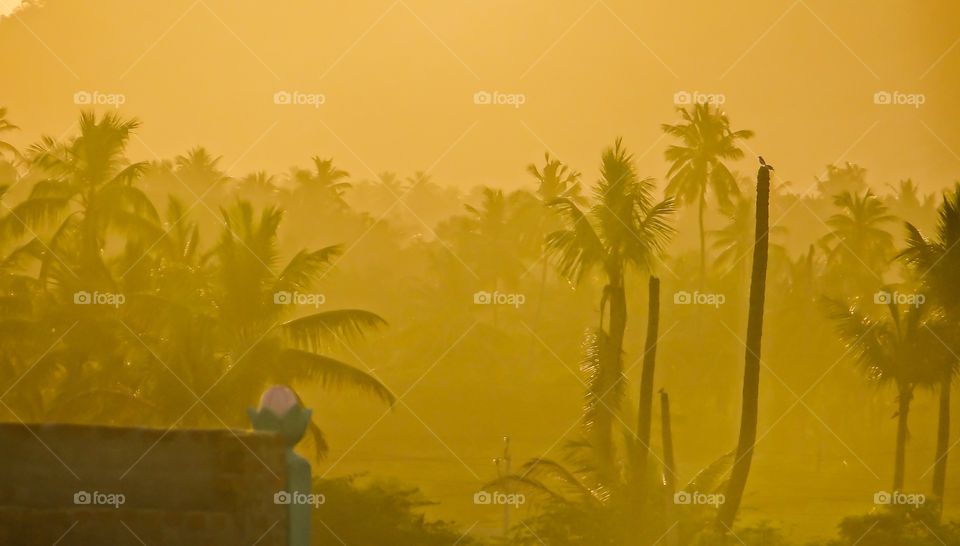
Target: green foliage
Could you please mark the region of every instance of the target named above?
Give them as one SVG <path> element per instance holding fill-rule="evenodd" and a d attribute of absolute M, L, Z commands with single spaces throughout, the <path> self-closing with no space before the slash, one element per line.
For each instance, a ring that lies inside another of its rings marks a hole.
<path fill-rule="evenodd" d="M 333 479 L 315 479 L 314 491 L 324 494 L 326 502 L 313 511 L 313 544 L 348 544 L 352 546 L 380 546 L 386 544 L 401 546 L 449 546 L 453 544 L 470 546 L 477 543 L 447 522 L 439 521 L 427 521 L 420 511 L 431 504 L 416 488 L 408 488 L 392 482 L 375 481 L 359 485 L 356 475 Z"/>

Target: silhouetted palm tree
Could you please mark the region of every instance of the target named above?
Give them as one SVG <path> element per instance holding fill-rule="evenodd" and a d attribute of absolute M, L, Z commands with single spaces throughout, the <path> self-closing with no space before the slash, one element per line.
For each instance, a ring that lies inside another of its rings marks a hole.
<path fill-rule="evenodd" d="M 747 130 L 733 131 L 725 113 L 705 103 L 678 109 L 682 121 L 675 125 L 663 124 L 662 128 L 666 133 L 679 139 L 680 143 L 669 146 L 664 155 L 669 163 L 667 194 L 675 196 L 678 203 L 697 206 L 700 241 L 700 272 L 702 281 L 706 274 L 706 233 L 704 225 L 704 214 L 707 203 L 707 192 L 712 192 L 716 200 L 722 205 L 728 202 L 731 195 L 738 193 L 736 180 L 725 162 L 741 159 L 744 153 L 738 146 L 738 141 L 751 138 L 754 132 Z"/>
<path fill-rule="evenodd" d="M 950 355 L 938 339 L 944 335 L 942 324 L 922 306 L 911 307 L 899 305 L 893 301 L 886 305 L 887 313 L 885 317 L 878 319 L 858 308 L 837 300 L 827 299 L 826 303 L 830 317 L 836 322 L 838 336 L 847 344 L 870 379 L 880 385 L 892 384 L 896 386 L 898 407 L 893 491 L 902 491 L 904 484 L 905 450 L 908 433 L 908 416 L 915 389 L 919 385 L 934 384 L 940 380 L 944 364 Z"/>
<path fill-rule="evenodd" d="M 626 290 L 625 282 L 627 270 L 631 267 L 651 271 L 673 229 L 668 223 L 674 209 L 672 197 L 656 203 L 653 199 L 654 181 L 637 177 L 632 157 L 618 140 L 602 154 L 599 179 L 593 189 L 594 204 L 586 212 L 569 197 L 558 198 L 551 203 L 565 216 L 567 228 L 550 234 L 547 239 L 548 248 L 555 253 L 560 273 L 579 284 L 593 270 L 601 270 L 606 279 L 600 303 L 599 350 L 597 396 L 595 407 L 594 430 L 604 472 L 613 471 L 612 420 L 619 408 L 623 393 L 622 350 L 627 319 Z"/>
<path fill-rule="evenodd" d="M 109 248 L 107 237 L 108 230 L 115 229 L 123 233 L 126 239 L 152 243 L 160 237 L 159 217 L 150 200 L 135 184 L 148 166 L 145 162 L 131 163 L 124 157 L 125 149 L 132 132 L 140 125 L 136 119 L 124 120 L 115 113 L 106 113 L 99 121 L 91 111 L 80 116 L 80 135 L 63 144 L 47 136 L 28 149 L 27 159 L 33 167 L 42 170 L 45 178 L 34 185 L 28 198 L 14 207 L 13 212 L 22 223 L 12 223 L 15 232 L 20 236 L 30 226 L 36 229 L 54 222 L 59 222 L 46 244 L 48 251 L 44 259 L 44 278 L 59 271 L 61 280 L 72 278 L 76 289 L 116 288 L 104 261 L 104 249 Z M 76 286 L 77 281 L 89 286 Z"/>
<path fill-rule="evenodd" d="M 532 163 L 527 166 L 527 170 L 537 181 L 536 194 L 542 206 L 539 216 L 537 234 L 537 238 L 542 238 L 545 234 L 553 231 L 559 227 L 559 220 L 551 209 L 549 204 L 559 198 L 569 198 L 581 206 L 584 201 L 579 180 L 580 173 L 571 169 L 559 160 L 551 158 L 548 151 L 544 156 L 544 164 L 541 169 Z M 548 261 L 544 255 L 541 271 L 540 290 L 535 318 L 536 323 L 539 319 L 547 283 Z"/>
<path fill-rule="evenodd" d="M 0 107 L 0 158 L 4 152 L 9 152 L 15 157 L 19 157 L 19 152 L 16 147 L 2 139 L 2 134 L 20 129 L 16 125 L 12 124 L 7 118 L 7 107 Z"/>
<path fill-rule="evenodd" d="M 949 346 L 953 357 L 945 363 L 939 384 L 940 396 L 937 442 L 933 483 L 933 492 L 941 507 L 944 494 L 949 444 L 950 410 L 950 393 L 953 379 L 958 369 L 957 355 L 960 350 L 960 308 L 960 239 L 960 183 L 952 191 L 945 194 L 938 210 L 938 221 L 935 239 L 926 238 L 912 223 L 906 223 L 907 235 L 907 248 L 899 255 L 918 275 L 932 301 L 930 303 L 940 307 L 951 327 L 945 332 L 946 336 L 940 341 Z"/>
<path fill-rule="evenodd" d="M 380 381 L 367 372 L 325 354 L 370 330 L 386 324 L 381 317 L 368 311 L 353 309 L 323 310 L 324 296 L 311 292 L 313 283 L 329 268 L 342 249 L 336 245 L 315 251 L 300 250 L 285 264 L 278 263 L 277 232 L 283 212 L 268 206 L 258 214 L 248 202 L 240 201 L 222 211 L 226 226 L 216 246 L 206 255 L 197 252 L 197 228 L 189 222 L 172 223 L 166 234 L 168 249 L 155 266 L 156 290 L 133 299 L 153 311 L 136 315 L 131 325 L 174 374 L 157 372 L 152 387 L 159 393 L 178 393 L 179 403 L 164 403 L 164 411 L 182 412 L 193 403 L 193 396 L 175 384 L 184 380 L 196 394 L 208 393 L 203 404 L 232 426 L 242 425 L 244 417 L 237 409 L 237 400 L 252 400 L 269 384 L 317 381 L 327 387 L 354 387 L 392 404 L 395 397 Z M 185 422 L 214 424 L 205 411 L 184 416 Z M 182 205 L 173 204 L 169 218 L 182 216 Z M 325 448 L 320 434 L 318 448 Z"/>
<path fill-rule="evenodd" d="M 294 191 L 297 195 L 296 199 L 308 204 L 329 203 L 339 208 L 345 208 L 346 204 L 343 197 L 345 192 L 351 187 L 350 183 L 345 181 L 351 176 L 348 172 L 335 166 L 332 158 L 322 158 L 315 155 L 312 159 L 313 165 L 313 170 L 298 168 L 292 168 L 290 175 L 292 181 L 295 185 Z"/>
<path fill-rule="evenodd" d="M 188 150 L 186 154 L 176 156 L 174 160 L 174 173 L 178 180 L 189 188 L 189 199 L 191 203 L 196 199 L 200 199 L 212 206 L 216 206 L 223 197 L 225 186 L 230 179 L 219 167 L 222 156 L 213 156 L 205 147 L 197 146 Z"/>
<path fill-rule="evenodd" d="M 821 243 L 827 250 L 827 261 L 835 267 L 843 286 L 852 288 L 843 292 L 850 292 L 854 287 L 871 291 L 877 286 L 883 284 L 883 274 L 889 266 L 889 262 L 894 253 L 893 236 L 882 226 L 895 220 L 881 200 L 868 189 L 861 195 L 845 192 L 834 197 L 834 203 L 841 211 L 831 216 L 826 222 L 831 231 L 821 239 Z"/>

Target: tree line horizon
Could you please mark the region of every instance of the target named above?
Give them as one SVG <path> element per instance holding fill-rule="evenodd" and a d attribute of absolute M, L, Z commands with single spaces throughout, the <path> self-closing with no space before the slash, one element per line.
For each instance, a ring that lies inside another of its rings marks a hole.
<path fill-rule="evenodd" d="M 824 349 L 896 406 L 890 494 L 907 493 L 911 405 L 917 396 L 936 397 L 936 421 L 921 433 L 935 438 L 928 499 L 922 506 L 885 505 L 843 520 L 835 544 L 927 544 L 960 541 L 957 525 L 944 520 L 950 447 L 951 389 L 958 369 L 960 294 L 960 182 L 925 196 L 910 179 L 879 195 L 866 183 L 866 170 L 853 163 L 829 166 L 813 194 L 793 194 L 761 156 L 755 177 L 736 171 L 754 131 L 733 128 L 727 114 L 709 103 L 677 108 L 677 121 L 660 125 L 670 140 L 662 155 L 668 165 L 662 198 L 655 179 L 638 174 L 633 156 L 620 137 L 601 153 L 596 176 L 585 174 L 549 154 L 526 167 L 531 187 L 509 191 L 486 185 L 464 193 L 435 184 L 424 171 L 403 180 L 388 171 L 358 184 L 330 158 L 318 156 L 280 176 L 259 170 L 235 179 L 222 172 L 218 157 L 199 145 L 172 159 L 132 162 L 125 153 L 140 123 L 115 111 L 81 113 L 76 135 L 62 140 L 46 137 L 22 150 L 2 139 L 17 128 L 0 107 L 0 306 L 0 375 L 6 419 L 167 426 L 245 427 L 243 409 L 271 384 L 357 390 L 390 407 L 403 404 L 404 392 L 387 384 L 368 362 L 370 338 L 395 328 L 376 307 L 374 278 L 396 266 L 415 287 L 408 301 L 382 301 L 399 318 L 400 330 L 382 351 L 392 363 L 418 361 L 405 351 L 423 339 L 413 324 L 464 324 L 466 315 L 481 313 L 485 339 L 494 352 L 513 355 L 552 352 L 550 344 L 536 345 L 542 329 L 566 357 L 575 348 L 584 393 L 576 438 L 563 445 L 564 457 L 533 456 L 514 472 L 477 486 L 528 492 L 538 508 L 519 524 L 504 530 L 503 544 L 627 544 L 664 538 L 674 544 L 765 543 L 788 544 L 788 539 L 752 519 L 747 527 L 737 515 L 750 494 L 751 459 L 767 432 L 757 427 L 766 410 L 761 372 L 771 371 L 766 340 L 772 336 L 776 355 L 809 334 L 829 345 Z M 683 360 L 665 340 L 672 316 L 696 323 L 682 332 L 688 342 L 733 335 L 743 365 L 725 370 L 724 385 L 734 385 L 739 398 L 707 397 L 737 422 L 738 438 L 713 447 L 714 458 L 682 487 L 674 436 L 689 433 L 692 425 L 671 422 L 671 404 L 690 404 L 664 384 L 662 360 Z M 318 288 L 345 269 L 361 273 L 350 293 L 365 306 L 336 308 Z M 824 234 L 788 249 L 789 227 L 779 223 L 798 207 L 810 213 Z M 484 291 L 526 294 L 524 312 L 468 299 Z M 311 422 L 308 443 L 315 460 L 323 461 L 330 447 L 319 422 Z M 675 495 L 696 491 L 724 497 L 714 506 L 688 506 Z M 714 310 L 676 296 L 686 292 L 724 296 Z M 677 236 L 688 233 L 696 248 L 671 252 Z M 396 312 L 407 307 L 424 309 L 415 320 Z M 864 539 L 880 522 L 887 528 L 881 538 Z M 579 311 L 561 318 L 557 305 Z"/>

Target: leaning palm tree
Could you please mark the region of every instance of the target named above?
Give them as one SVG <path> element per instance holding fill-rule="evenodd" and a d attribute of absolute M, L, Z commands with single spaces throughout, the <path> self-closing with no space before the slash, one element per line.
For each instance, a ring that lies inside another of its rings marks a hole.
<path fill-rule="evenodd" d="M 949 324 L 956 325 L 960 323 L 960 253 L 960 183 L 945 195 L 939 208 L 936 237 L 932 239 L 925 236 L 912 224 L 906 222 L 907 236 L 907 248 L 897 256 L 907 263 L 919 277 L 933 303 L 940 307 Z M 950 408 L 950 395 L 953 379 L 957 372 L 958 363 L 955 357 L 948 361 L 941 372 L 938 429 L 933 482 L 933 492 L 941 507 L 944 493 L 949 445 Z M 953 355 L 960 353 L 960 329 L 953 327 L 942 341 L 948 345 Z"/>
<path fill-rule="evenodd" d="M 738 442 L 727 488 L 726 501 L 720 508 L 717 518 L 719 531 L 724 532 L 732 529 L 744 492 L 752 460 L 757 433 L 761 344 L 766 288 L 766 278 L 769 240 L 769 211 L 770 171 L 774 169 L 765 163 L 761 156 L 757 179 L 753 257 L 750 287 L 742 398 L 741 418 Z"/>
<path fill-rule="evenodd" d="M 738 141 L 751 138 L 754 132 L 747 130 L 733 131 L 725 113 L 705 103 L 678 109 L 682 122 L 672 125 L 663 123 L 662 128 L 667 134 L 679 139 L 679 144 L 670 145 L 665 152 L 665 157 L 669 163 L 667 194 L 675 196 L 679 204 L 694 205 L 698 206 L 698 219 L 700 242 L 700 272 L 702 281 L 706 274 L 706 235 L 704 220 L 708 191 L 713 193 L 715 199 L 722 205 L 728 202 L 730 196 L 738 193 L 736 179 L 725 162 L 743 158 L 743 152 L 738 146 Z"/>
<path fill-rule="evenodd" d="M 632 155 L 627 152 L 620 138 L 602 154 L 599 179 L 593 189 L 593 205 L 585 212 L 571 197 L 561 197 L 551 203 L 564 217 L 567 227 L 547 236 L 547 246 L 556 257 L 560 273 L 578 284 L 591 272 L 599 270 L 606 278 L 600 301 L 600 323 L 597 332 L 599 357 L 592 415 L 588 417 L 593 424 L 594 441 L 598 447 L 602 472 L 613 472 L 612 424 L 623 396 L 622 351 L 627 320 L 626 283 L 627 271 L 632 268 L 650 271 L 673 231 L 669 221 L 674 209 L 672 197 L 656 203 L 653 198 L 654 183 L 652 179 L 640 179 L 636 173 Z"/>
<path fill-rule="evenodd" d="M 831 317 L 836 323 L 837 335 L 849 346 L 856 358 L 857 362 L 878 385 L 893 384 L 896 388 L 898 402 L 893 491 L 901 491 L 904 485 L 905 451 L 908 434 L 908 418 L 915 387 L 938 382 L 939 372 L 950 355 L 938 339 L 943 335 L 944 326 L 938 317 L 928 312 L 925 306 L 907 307 L 891 302 L 886 305 L 887 313 L 883 318 L 875 318 L 855 305 L 849 305 L 839 300 L 827 299 L 826 304 Z"/>

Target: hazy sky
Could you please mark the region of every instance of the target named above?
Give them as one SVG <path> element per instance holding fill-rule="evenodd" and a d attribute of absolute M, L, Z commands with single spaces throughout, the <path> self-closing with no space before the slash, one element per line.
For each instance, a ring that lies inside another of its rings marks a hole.
<path fill-rule="evenodd" d="M 604 0 L 554 0 L 459 2 L 440 0 L 359 0 L 347 3 L 277 0 L 268 4 L 222 0 L 47 0 L 42 7 L 25 9 L 0 22 L 0 101 L 23 131 L 13 139 L 23 145 L 44 133 L 58 136 L 68 131 L 80 108 L 74 99 L 123 103 L 120 110 L 145 122 L 131 152 L 139 157 L 170 156 L 200 143 L 222 156 L 234 176 L 260 167 L 279 172 L 316 154 L 333 157 L 356 177 L 371 177 L 371 171 L 392 170 L 404 175 L 427 168 L 441 182 L 468 185 L 483 183 L 517 185 L 525 181 L 524 166 L 549 149 L 594 179 L 600 150 L 620 134 L 639 157 L 642 174 L 664 177 L 662 123 L 673 121 L 676 92 L 720 97 L 736 128 L 750 128 L 758 134 L 748 145 L 777 166 L 779 176 L 805 189 L 828 163 L 847 159 L 864 165 L 877 185 L 911 176 L 928 189 L 956 180 L 960 171 L 960 92 L 959 4 L 952 1 L 833 2 L 822 0 L 691 2 Z M 924 104 L 875 104 L 876 92 L 889 92 L 895 100 Z M 290 98 L 306 105 L 274 104 L 276 92 L 298 92 Z M 476 104 L 475 93 L 485 91 L 507 104 Z M 753 154 L 741 167 L 754 170 Z"/>
<path fill-rule="evenodd" d="M 20 5 L 20 0 L 0 0 L 0 15 L 5 15 L 11 13 L 14 9 Z"/>

